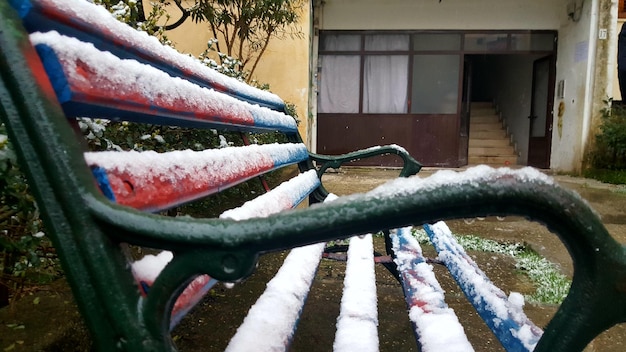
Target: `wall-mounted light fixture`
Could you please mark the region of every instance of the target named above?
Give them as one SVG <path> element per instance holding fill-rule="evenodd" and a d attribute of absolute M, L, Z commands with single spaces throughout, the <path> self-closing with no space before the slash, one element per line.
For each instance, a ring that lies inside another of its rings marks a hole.
<path fill-rule="evenodd" d="M 585 0 L 572 0 L 567 3 L 566 9 L 569 20 L 570 19 L 574 22 L 578 22 L 581 18 Z"/>

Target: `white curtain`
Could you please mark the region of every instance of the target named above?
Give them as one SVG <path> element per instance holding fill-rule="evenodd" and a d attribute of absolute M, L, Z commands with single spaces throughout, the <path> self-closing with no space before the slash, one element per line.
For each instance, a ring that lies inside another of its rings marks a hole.
<path fill-rule="evenodd" d="M 408 98 L 408 55 L 370 55 L 364 57 L 363 98 L 363 113 L 407 113 Z M 318 101 L 318 113 L 359 113 L 360 75 L 360 55 L 320 55 L 321 71 Z M 410 37 L 406 35 L 385 35 L 369 35 L 365 37 L 365 50 L 374 51 L 408 51 Z M 360 50 L 360 36 L 352 35 L 326 35 L 321 47 L 328 51 L 349 51 Z"/>
<path fill-rule="evenodd" d="M 381 56 L 369 56 L 365 58 L 364 81 L 363 113 L 407 113 L 408 86 L 408 56 L 401 56 L 383 55 Z"/>
<path fill-rule="evenodd" d="M 320 58 L 322 64 L 318 102 L 318 113 L 359 113 L 360 66 L 360 56 L 334 55 L 325 55 Z"/>

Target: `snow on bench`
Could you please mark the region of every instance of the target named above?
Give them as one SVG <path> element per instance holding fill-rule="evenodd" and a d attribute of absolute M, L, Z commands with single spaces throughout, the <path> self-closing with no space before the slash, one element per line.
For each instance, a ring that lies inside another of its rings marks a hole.
<path fill-rule="evenodd" d="M 173 77 L 155 67 L 129 59 L 122 59 L 109 52 L 98 50 L 93 44 L 84 42 L 72 37 L 65 36 L 53 31 L 44 33 L 34 33 L 30 35 L 31 41 L 36 48 L 66 114 L 71 117 L 92 116 L 117 120 L 124 117 L 127 121 L 144 122 L 149 118 L 155 123 L 183 126 L 195 126 L 204 125 L 217 127 L 221 125 L 238 126 L 243 130 L 263 129 L 294 132 L 297 128 L 294 118 L 280 112 L 246 102 L 178 77 Z"/>
<path fill-rule="evenodd" d="M 521 294 L 513 292 L 507 297 L 505 293 L 493 283 L 469 256 L 454 238 L 448 226 L 443 222 L 439 222 L 433 225 L 424 225 L 425 230 L 438 254 L 438 258 L 442 260 L 470 302 L 500 341 L 507 351 L 533 351 L 543 332 L 523 313 L 524 298 Z"/>
<path fill-rule="evenodd" d="M 283 111 L 285 107 L 283 100 L 273 93 L 257 89 L 235 79 L 206 68 L 200 61 L 188 55 L 183 54 L 170 47 L 162 45 L 157 38 L 136 30 L 122 23 L 116 19 L 104 8 L 100 6 L 95 6 L 88 1 L 62 0 L 8 0 L 16 8 L 26 27 L 32 32 L 41 32 L 56 31 L 68 33 L 82 40 L 97 45 L 100 50 L 112 52 L 119 57 L 127 59 L 133 59 L 153 66 L 174 76 L 183 77 L 203 87 L 211 88 L 242 100 L 279 111 Z"/>
<path fill-rule="evenodd" d="M 340 314 L 337 320 L 337 328 L 333 347 L 334 351 L 352 351 L 373 352 L 378 351 L 379 346 L 378 331 L 378 315 L 376 285 L 374 253 L 372 234 L 350 238 L 342 298 L 340 308 Z"/>
<path fill-rule="evenodd" d="M 392 231 L 391 236 L 395 258 L 395 262 L 401 275 L 401 279 L 409 312 L 410 319 L 414 326 L 416 337 L 423 352 L 452 351 L 473 351 L 473 348 L 467 339 L 463 328 L 454 312 L 445 302 L 444 292 L 434 274 L 432 265 L 427 264 L 418 241 L 414 238 L 411 232 L 412 226 Z"/>
<path fill-rule="evenodd" d="M 300 162 L 308 158 L 308 152 L 304 144 L 282 143 L 264 144 L 199 151 L 188 150 L 159 153 L 152 151 L 137 152 L 133 151 L 119 151 L 89 152 L 84 154 L 85 160 L 97 177 L 101 188 L 108 197 L 120 204 L 151 212 L 165 209 L 218 192 L 229 187 L 278 168 Z"/>
<path fill-rule="evenodd" d="M 275 309 L 281 304 L 283 315 L 280 315 L 281 326 L 291 319 L 295 322 L 289 326 L 294 326 L 313 278 L 324 247 L 324 243 L 292 250 L 279 272 L 269 287 L 277 287 L 274 291 L 270 290 L 266 291 L 265 297 L 277 296 L 281 300 L 273 302 L 271 298 L 264 298 L 270 308 L 263 308 L 262 302 L 257 310 Z M 247 202 L 240 207 L 226 211 L 219 217 L 237 220 L 242 220 L 254 217 L 265 217 L 297 206 L 320 184 L 315 170 L 309 170 L 283 183 L 269 192 Z M 202 275 L 193 280 L 177 300 L 172 313 L 170 327 L 174 328 L 185 315 L 218 281 L 206 275 Z M 149 288 L 160 273 L 173 258 L 172 252 L 164 251 L 156 255 L 148 255 L 132 264 L 132 269 L 143 293 L 148 294 Z M 302 285 L 294 285 L 290 292 L 276 296 L 276 292 L 290 286 L 279 282 L 287 283 L 302 282 Z M 289 301 L 293 296 L 297 298 L 295 303 Z M 289 314 L 293 315 L 293 319 L 284 318 Z M 329 195 L 328 199 L 335 199 L 335 195 Z"/>

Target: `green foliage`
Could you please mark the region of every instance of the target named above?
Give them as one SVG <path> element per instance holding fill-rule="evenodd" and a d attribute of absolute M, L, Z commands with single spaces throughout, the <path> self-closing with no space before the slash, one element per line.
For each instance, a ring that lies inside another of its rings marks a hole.
<path fill-rule="evenodd" d="M 594 179 L 606 183 L 613 184 L 626 185 L 626 170 L 602 169 L 590 169 L 583 172 L 583 177 Z"/>
<path fill-rule="evenodd" d="M 56 255 L 51 243 L 42 231 L 42 225 L 35 200 L 31 193 L 24 174 L 19 169 L 15 155 L 6 135 L 6 128 L 3 122 L 0 126 L 0 275 L 0 286 L 14 292 L 20 292 L 26 283 L 32 280 L 38 281 L 58 276 L 59 272 Z"/>
<path fill-rule="evenodd" d="M 132 0 L 94 0 L 93 2 L 104 7 L 111 12 L 114 17 L 120 21 L 125 23 L 136 29 L 147 33 L 158 38 L 163 44 L 170 45 L 172 44 L 166 35 L 167 24 L 171 17 L 166 10 L 167 1 L 161 0 L 151 2 L 151 11 L 147 14 L 145 13 L 142 1 Z"/>
<path fill-rule="evenodd" d="M 607 106 L 602 111 L 602 124 L 600 127 L 600 132 L 596 137 L 596 149 L 594 150 L 592 158 L 593 166 L 598 169 L 621 170 L 626 169 L 626 107 L 621 105 L 613 104 L 610 100 L 606 102 Z"/>
<path fill-rule="evenodd" d="M 535 285 L 536 289 L 533 294 L 526 296 L 526 299 L 531 302 L 547 304 L 560 304 L 568 294 L 571 282 L 565 275 L 561 274 L 556 265 L 529 248 L 521 244 L 517 243 L 512 244 L 500 242 L 473 235 L 459 235 L 453 234 L 454 238 L 464 249 L 468 251 L 472 250 L 500 254 L 510 256 L 515 260 L 516 268 L 528 276 Z M 413 228 L 413 234 L 420 243 L 431 243 L 426 233 L 423 229 Z"/>

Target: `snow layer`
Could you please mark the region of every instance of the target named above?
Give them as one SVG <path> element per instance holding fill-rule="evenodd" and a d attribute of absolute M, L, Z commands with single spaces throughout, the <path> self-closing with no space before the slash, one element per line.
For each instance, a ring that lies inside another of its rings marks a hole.
<path fill-rule="evenodd" d="M 362 352 L 373 351 L 378 351 L 379 346 L 378 331 L 378 318 L 375 267 L 373 251 L 372 235 L 368 234 L 360 237 L 358 236 L 350 238 L 343 293 L 341 301 L 340 314 L 337 320 L 337 328 L 333 347 L 334 351 L 358 351 Z"/>
<path fill-rule="evenodd" d="M 149 211 L 157 210 L 218 191 L 238 182 L 282 166 L 305 160 L 309 153 L 303 144 L 275 144 L 243 146 L 201 151 L 188 150 L 159 153 L 152 151 L 138 152 L 134 151 L 122 152 L 113 151 L 99 152 L 89 152 L 84 154 L 87 164 L 92 167 L 99 167 L 106 170 L 109 183 L 118 203 Z"/>
<path fill-rule="evenodd" d="M 439 222 L 433 225 L 423 225 L 439 256 L 472 304 L 506 349 L 510 351 L 533 351 L 543 333 L 523 312 L 523 296 L 518 293 L 513 293 L 508 297 L 501 289 L 494 285 L 484 273 L 457 242 L 444 222 Z"/>
<path fill-rule="evenodd" d="M 440 170 L 426 178 L 413 177 L 409 178 L 398 178 L 378 187 L 367 194 L 368 196 L 381 197 L 388 197 L 399 196 L 421 190 L 427 191 L 437 189 L 454 187 L 466 184 L 475 184 L 483 182 L 491 182 L 496 179 L 501 178 L 509 178 L 518 182 L 530 182 L 535 181 L 544 183 L 549 185 L 554 184 L 554 180 L 545 174 L 531 167 L 527 167 L 515 170 L 508 168 L 499 168 L 495 169 L 485 165 L 479 165 L 468 169 L 462 172 L 450 170 Z"/>
<path fill-rule="evenodd" d="M 287 257 L 275 277 L 267 284 L 267 288 L 251 309 L 227 347 L 225 351 L 257 351 L 261 352 L 278 351 L 285 351 L 291 339 L 297 321 L 307 296 L 311 284 L 314 278 L 325 244 L 321 243 L 293 249 Z"/>
<path fill-rule="evenodd" d="M 425 262 L 420 245 L 411 233 L 411 227 L 393 230 L 391 235 L 393 250 L 396 256 L 394 260 L 400 273 L 409 311 L 409 318 L 414 323 L 421 350 L 425 352 L 454 351 L 473 351 L 473 348 L 469 342 L 461 325 L 453 309 L 449 308 L 445 302 L 445 295 L 434 274 L 433 267 Z"/>
<path fill-rule="evenodd" d="M 284 106 L 284 102 L 275 94 L 257 89 L 235 79 L 219 73 L 209 68 L 191 56 L 182 54 L 170 47 L 162 45 L 157 38 L 136 30 L 117 20 L 105 8 L 93 4 L 88 1 L 64 0 L 29 0 L 33 3 L 44 8 L 48 11 L 52 11 L 55 15 L 46 17 L 71 19 L 71 26 L 78 26 L 80 30 L 91 33 L 96 36 L 107 36 L 116 46 L 135 53 L 138 56 L 158 62 L 163 62 L 177 68 L 185 74 L 196 76 L 201 80 L 218 89 L 234 93 L 243 97 L 249 97 L 254 100 L 278 107 Z"/>
<path fill-rule="evenodd" d="M 170 328 L 175 327 L 191 308 L 196 305 L 199 301 L 217 282 L 216 280 L 207 275 L 200 275 L 193 280 L 185 289 L 177 299 L 172 310 L 170 322 Z M 132 263 L 131 270 L 136 280 L 140 284 L 140 289 L 144 294 L 148 294 L 149 290 L 160 273 L 173 258 L 172 252 L 168 251 L 163 251 L 156 255 L 146 255 L 141 259 Z"/>
<path fill-rule="evenodd" d="M 299 317 L 314 278 L 326 243 L 319 243 L 293 249 L 289 254 L 278 272 L 268 284 L 264 292 L 250 309 L 246 317 L 227 347 L 226 351 L 236 352 L 243 351 L 251 351 L 266 352 L 287 350 L 294 332 Z M 326 202 L 336 200 L 336 195 L 328 195 Z M 314 172 L 313 169 L 306 173 Z"/>
<path fill-rule="evenodd" d="M 247 219 L 253 217 L 265 217 L 296 206 L 302 201 L 316 188 L 321 184 L 315 170 L 310 170 L 283 183 L 269 192 L 245 203 L 240 207 L 226 211 L 220 215 L 220 218 L 228 218 L 238 220 Z"/>
<path fill-rule="evenodd" d="M 53 32 L 30 34 L 30 41 L 38 47 L 40 54 L 47 52 L 48 48 L 53 49 L 57 59 L 62 66 L 66 82 L 55 78 L 52 82 L 60 102 L 65 103 L 67 99 L 80 102 L 141 113 L 186 119 L 195 119 L 247 126 L 257 126 L 285 131 L 296 131 L 297 127 L 294 119 L 282 113 L 242 101 L 217 91 L 199 86 L 187 80 L 171 76 L 157 68 L 128 59 L 121 59 L 109 52 L 100 51 L 91 44 Z M 51 58 L 43 57 L 44 63 L 50 77 L 58 76 L 57 65 L 48 63 Z M 69 94 L 68 89 L 74 93 Z"/>

